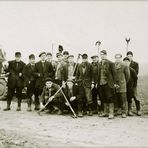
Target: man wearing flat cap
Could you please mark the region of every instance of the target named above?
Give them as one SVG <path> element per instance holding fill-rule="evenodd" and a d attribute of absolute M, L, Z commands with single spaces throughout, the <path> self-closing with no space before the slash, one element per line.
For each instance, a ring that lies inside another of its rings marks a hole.
<path fill-rule="evenodd" d="M 6 111 L 10 110 L 11 101 L 15 93 L 16 90 L 16 96 L 18 100 L 17 112 L 18 111 L 22 110 L 21 109 L 22 92 L 22 90 L 24 86 L 23 74 L 23 70 L 25 66 L 25 64 L 22 60 L 21 62 L 21 54 L 20 52 L 16 52 L 15 55 L 15 60 L 11 61 L 9 61 L 9 65 L 7 70 L 8 76 L 8 88 L 7 103 L 7 107 L 3 110 Z"/>
<path fill-rule="evenodd" d="M 130 74 L 129 67 L 122 62 L 122 55 L 120 54 L 116 54 L 115 57 L 115 66 L 116 78 L 116 82 L 117 88 L 116 86 L 117 101 L 118 103 L 117 104 L 119 109 L 121 109 L 122 118 L 126 118 L 127 112 L 126 107 L 127 109 L 126 103 L 127 105 L 127 85 L 130 79 Z"/>
<path fill-rule="evenodd" d="M 106 50 L 102 50 L 101 52 L 100 50 L 100 56 L 101 60 L 99 68 L 98 86 L 99 97 L 101 101 L 101 102 L 103 105 L 103 110 L 104 110 L 102 115 L 99 116 L 107 117 L 106 116 L 110 119 L 113 119 L 114 117 L 114 103 L 115 87 L 115 68 L 114 63 L 108 60 L 107 57 L 107 52 Z M 109 112 L 109 114 L 107 113 Z M 108 110 L 109 108 L 109 111 Z"/>
<path fill-rule="evenodd" d="M 127 95 L 128 109 L 128 116 L 133 116 L 132 109 L 132 100 L 134 97 L 134 88 L 136 87 L 138 78 L 136 72 L 133 68 L 130 67 L 130 59 L 127 57 L 126 56 L 123 60 L 125 65 L 127 65 L 129 67 L 130 73 L 130 79 L 127 84 Z"/>
<path fill-rule="evenodd" d="M 138 77 L 139 71 L 139 63 L 137 63 L 137 62 L 133 60 L 133 52 L 132 51 L 128 51 L 127 54 L 127 56 L 130 60 L 130 67 L 134 69 L 136 72 Z M 134 88 L 134 98 L 133 96 L 135 103 L 138 117 L 139 116 L 141 116 L 141 110 L 140 101 L 137 97 L 137 83 Z"/>
<path fill-rule="evenodd" d="M 39 96 L 41 95 L 43 87 L 44 87 L 45 79 L 48 77 L 53 78 L 54 74 L 54 71 L 51 63 L 46 61 L 46 54 L 45 52 L 41 52 L 39 55 L 39 56 L 41 59 L 40 61 L 35 64 L 34 76 L 36 80 L 35 87 L 35 110 L 39 110 L 40 103 L 39 102 Z"/>
<path fill-rule="evenodd" d="M 56 83 L 61 86 L 64 82 L 64 66 L 65 64 L 62 58 L 63 58 L 63 55 L 61 53 L 57 53 L 56 56 L 57 60 L 56 63 L 55 76 L 55 83 Z"/>
<path fill-rule="evenodd" d="M 65 63 L 65 65 L 68 61 L 69 52 L 68 51 L 64 51 L 63 54 L 63 60 Z"/>
<path fill-rule="evenodd" d="M 98 102 L 97 104 L 98 91 L 97 87 L 99 74 L 98 75 L 99 67 L 99 59 L 98 55 L 95 55 L 91 57 L 92 61 L 91 66 L 92 64 L 92 76 L 93 74 L 92 79 L 93 77 L 92 83 L 93 81 L 92 87 L 92 91 L 93 105 L 93 110 L 96 114 L 98 111 L 98 104 L 97 106 Z"/>
<path fill-rule="evenodd" d="M 49 111 L 49 112 L 53 111 L 51 112 L 55 111 L 54 112 L 56 111 L 58 115 L 62 114 L 64 105 L 63 94 L 62 96 L 61 90 L 58 94 L 54 95 L 59 89 L 60 87 L 52 81 L 54 80 L 50 78 L 46 78 L 45 81 L 45 86 L 43 88 L 40 99 L 40 105 L 42 109 L 45 109 Z M 47 102 L 48 100 L 49 102 L 49 103 L 46 107 L 44 106 Z"/>
<path fill-rule="evenodd" d="M 23 71 L 24 78 L 24 82 L 26 83 L 24 83 L 26 90 L 27 88 L 27 96 L 28 102 L 27 100 L 28 106 L 27 112 L 28 111 L 32 111 L 31 107 L 32 103 L 32 96 L 35 95 L 35 79 L 34 75 L 35 65 L 35 56 L 36 55 L 32 54 L 30 55 L 29 56 L 29 64 L 26 65 Z"/>
<path fill-rule="evenodd" d="M 82 57 L 82 63 L 79 65 L 78 66 L 76 74 L 76 80 L 79 86 L 80 87 L 81 87 L 85 95 L 85 98 L 83 98 L 83 102 L 86 99 L 85 103 L 87 107 L 87 112 L 89 116 L 90 116 L 94 115 L 92 113 L 93 104 L 92 97 L 91 89 L 92 79 L 92 67 L 90 63 L 88 61 L 88 56 L 87 54 L 83 54 Z"/>
<path fill-rule="evenodd" d="M 63 74 L 65 83 L 67 80 L 68 79 L 75 79 L 75 73 L 76 75 L 77 66 L 75 70 L 76 63 L 74 61 L 74 55 L 69 55 L 67 58 L 68 62 L 64 65 L 64 69 L 63 73 L 64 71 L 64 76 Z"/>
<path fill-rule="evenodd" d="M 54 72 L 55 72 L 56 66 L 56 61 L 53 60 L 52 52 L 51 54 L 50 52 L 46 54 L 47 60 L 49 62 L 52 64 Z"/>
<path fill-rule="evenodd" d="M 83 91 L 83 90 L 80 89 L 82 88 L 77 85 L 75 85 L 75 82 L 73 80 L 69 79 L 68 78 L 66 85 L 66 86 L 63 90 L 68 100 L 75 111 L 76 112 L 78 113 L 78 117 L 83 117 L 82 111 L 83 107 L 83 97 L 85 97 L 85 95 Z"/>

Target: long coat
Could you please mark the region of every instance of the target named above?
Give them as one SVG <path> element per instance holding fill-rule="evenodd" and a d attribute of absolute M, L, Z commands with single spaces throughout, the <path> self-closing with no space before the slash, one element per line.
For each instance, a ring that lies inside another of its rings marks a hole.
<path fill-rule="evenodd" d="M 99 73 L 99 62 L 94 62 L 96 63 L 93 62 L 91 63 L 92 67 L 92 80 L 96 85 L 98 83 Z"/>
<path fill-rule="evenodd" d="M 129 67 L 128 67 L 122 63 L 118 66 L 115 66 L 116 68 L 115 67 L 116 71 L 116 84 L 119 85 L 119 88 L 116 89 L 117 94 L 118 93 L 122 93 L 127 92 L 127 83 L 129 82 L 130 78 L 130 74 Z"/>
<path fill-rule="evenodd" d="M 136 72 L 138 76 L 139 70 L 139 64 L 137 62 L 133 61 L 131 61 L 130 65 L 131 69 L 132 67 Z"/>
<path fill-rule="evenodd" d="M 48 77 L 53 78 L 54 74 L 54 71 L 52 66 L 51 63 L 50 63 L 46 61 L 45 60 L 44 67 L 43 69 L 42 62 L 40 61 L 35 64 L 34 76 L 36 80 L 35 87 L 35 88 L 42 89 L 43 89 L 43 88 L 45 84 L 45 79 Z"/>
<path fill-rule="evenodd" d="M 87 62 L 86 64 L 86 68 L 84 74 L 83 71 L 83 67 L 82 63 L 78 66 L 76 74 L 76 80 L 80 86 L 82 86 L 90 88 L 91 87 L 92 79 L 92 68 L 91 64 Z"/>
<path fill-rule="evenodd" d="M 8 80 L 8 87 L 11 89 L 13 89 L 17 87 L 21 89 L 22 87 L 23 89 L 24 85 L 23 74 L 22 74 L 23 72 L 24 66 L 25 68 L 25 63 L 22 61 L 21 61 L 17 63 L 16 60 L 12 60 L 14 61 L 9 61 L 9 65 L 7 71 L 9 73 Z M 22 76 L 19 76 L 19 72 L 20 74 L 21 72 Z"/>
<path fill-rule="evenodd" d="M 105 60 L 104 64 L 106 72 L 106 76 L 107 80 L 106 80 L 108 85 L 110 88 L 114 88 L 115 81 L 116 75 L 115 71 L 115 67 L 114 63 L 108 60 Z M 102 66 L 100 62 L 99 71 L 98 84 L 98 88 L 100 84 L 100 80 L 101 76 L 100 78 L 101 74 L 101 66 Z"/>
<path fill-rule="evenodd" d="M 33 65 L 32 67 L 30 63 L 26 65 L 23 71 L 24 81 L 24 85 L 27 86 L 32 82 L 35 82 L 34 74 L 35 66 L 35 64 L 33 68 Z"/>

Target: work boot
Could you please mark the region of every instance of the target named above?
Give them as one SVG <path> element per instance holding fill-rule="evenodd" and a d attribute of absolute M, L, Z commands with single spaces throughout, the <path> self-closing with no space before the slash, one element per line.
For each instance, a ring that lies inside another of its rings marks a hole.
<path fill-rule="evenodd" d="M 10 105 L 8 103 L 7 106 L 4 110 L 3 108 L 3 111 L 9 111 L 10 109 Z"/>
<path fill-rule="evenodd" d="M 104 103 L 104 112 L 99 115 L 99 117 L 108 117 L 108 104 L 106 103 Z"/>
<path fill-rule="evenodd" d="M 126 113 L 122 113 L 122 118 L 126 118 Z"/>
<path fill-rule="evenodd" d="M 114 117 L 114 105 L 115 104 L 111 103 L 109 105 L 109 115 L 108 119 L 113 119 Z"/>
<path fill-rule="evenodd" d="M 132 104 L 130 102 L 128 105 L 128 116 L 133 116 L 132 109 Z"/>
<path fill-rule="evenodd" d="M 139 111 L 141 110 L 137 111 L 137 115 L 140 116 L 141 116 L 141 111 Z"/>
<path fill-rule="evenodd" d="M 82 111 L 78 111 L 78 117 L 83 117 L 83 115 Z"/>
<path fill-rule="evenodd" d="M 32 105 L 29 105 L 27 111 L 30 112 L 32 111 L 31 106 Z"/>
<path fill-rule="evenodd" d="M 16 110 L 17 111 L 21 111 L 21 107 L 19 105 Z"/>
<path fill-rule="evenodd" d="M 35 110 L 37 111 L 40 110 L 40 105 L 35 105 L 34 111 Z"/>
<path fill-rule="evenodd" d="M 92 105 L 93 104 L 89 104 L 88 106 L 88 110 L 87 115 L 89 116 L 93 116 Z"/>

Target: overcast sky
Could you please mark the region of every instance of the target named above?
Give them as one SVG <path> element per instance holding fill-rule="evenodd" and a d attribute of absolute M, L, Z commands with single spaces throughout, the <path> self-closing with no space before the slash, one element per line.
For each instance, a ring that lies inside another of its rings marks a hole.
<path fill-rule="evenodd" d="M 135 2 L 124 2 L 108 1 L 104 2 L 102 1 L 96 2 L 98 1 L 90 2 L 92 1 L 70 2 L 66 1 L 58 2 L 47 1 L 25 2 L 24 1 L 18 2 L 2 1 L 4 2 L 0 2 L 0 45 L 6 52 L 8 60 L 13 59 L 15 51 L 21 51 L 23 56 L 23 60 L 27 59 L 29 54 L 33 53 L 37 56 L 42 51 L 51 51 L 52 43 L 54 43 L 54 55 L 57 51 L 57 45 L 62 44 L 65 50 L 69 50 L 71 54 L 82 53 L 87 52 L 90 56 L 97 53 L 97 47 L 95 47 L 95 42 L 99 39 L 102 43 L 100 49 L 107 49 L 109 58 L 112 60 L 115 53 L 121 53 L 125 56 L 126 46 L 125 37 L 131 37 L 131 42 L 129 46 L 130 50 L 134 51 L 135 60 L 142 62 L 147 62 L 148 56 L 148 2 Z"/>

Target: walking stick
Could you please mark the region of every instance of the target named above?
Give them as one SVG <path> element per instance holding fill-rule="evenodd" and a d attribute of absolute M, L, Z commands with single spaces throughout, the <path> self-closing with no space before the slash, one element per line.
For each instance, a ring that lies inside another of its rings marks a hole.
<path fill-rule="evenodd" d="M 38 111 L 38 113 L 40 115 L 40 113 L 45 109 L 46 106 L 50 103 L 49 98 L 45 105 L 44 105 L 44 108 L 42 108 Z M 61 90 L 63 93 L 62 88 L 63 88 L 63 86 L 67 83 L 67 81 L 66 82 L 64 82 L 64 84 L 57 91 L 53 96 L 56 96 Z M 77 62 L 74 68 L 73 73 L 74 74 L 75 71 L 78 64 L 79 58 L 80 58 L 81 54 L 78 54 Z M 68 104 L 71 104 L 68 102 Z M 72 109 L 73 111 L 72 112 L 75 110 Z M 75 116 L 76 114 L 73 115 Z M 69 107 L 72 108 L 72 107 Z M 65 95 L 65 94 L 64 94 Z M 66 99 L 67 100 L 67 99 Z M 71 106 L 71 105 L 70 105 Z"/>
<path fill-rule="evenodd" d="M 129 42 L 130 42 L 130 38 L 125 37 L 127 38 L 125 38 L 127 44 L 126 49 L 126 54 L 128 52 Z"/>

